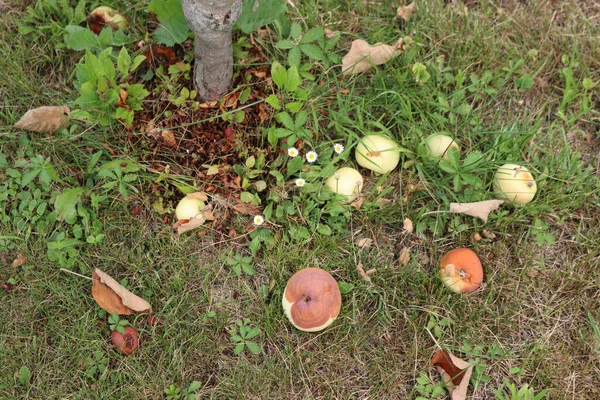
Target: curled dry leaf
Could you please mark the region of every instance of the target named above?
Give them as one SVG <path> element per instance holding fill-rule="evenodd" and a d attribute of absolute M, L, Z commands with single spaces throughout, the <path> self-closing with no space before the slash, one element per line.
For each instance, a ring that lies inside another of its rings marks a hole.
<path fill-rule="evenodd" d="M 173 228 L 177 229 L 177 234 L 180 235 L 184 233 L 194 229 L 202 225 L 206 220 L 203 212 L 202 215 L 199 215 L 199 218 L 195 218 L 179 220 L 173 225 Z"/>
<path fill-rule="evenodd" d="M 19 267 L 27 262 L 27 258 L 22 254 L 18 254 L 17 258 L 14 260 L 13 261 L 11 265 L 14 268 Z"/>
<path fill-rule="evenodd" d="M 66 106 L 45 106 L 27 111 L 19 121 L 14 126 L 14 127 L 36 132 L 52 134 L 68 125 L 70 116 L 70 109 Z"/>
<path fill-rule="evenodd" d="M 352 208 L 353 207 L 357 210 L 359 210 L 362 206 L 365 200 L 365 198 L 363 197 L 359 197 L 358 199 L 351 203 Z"/>
<path fill-rule="evenodd" d="M 342 60 L 342 71 L 344 75 L 350 75 L 366 71 L 376 65 L 381 65 L 402 53 L 403 49 L 403 39 L 399 39 L 394 45 L 388 45 L 380 43 L 373 45 L 369 45 L 369 43 L 360 39 L 352 41 L 351 49 Z"/>
<path fill-rule="evenodd" d="M 397 13 L 396 18 L 400 17 L 407 21 L 415 10 L 416 8 L 416 4 L 417 3 L 413 2 L 406 6 L 399 6 L 397 9 Z"/>
<path fill-rule="evenodd" d="M 173 148 L 172 147 L 177 147 L 177 142 L 176 140 L 173 132 L 169 130 L 163 130 L 161 133 L 162 141 L 165 146 Z"/>
<path fill-rule="evenodd" d="M 448 351 L 442 349 L 437 351 L 434 354 L 431 360 L 431 364 L 435 366 L 446 384 L 452 400 L 465 400 L 466 398 L 469 382 L 472 372 L 472 365 L 465 361 L 450 354 Z"/>
<path fill-rule="evenodd" d="M 405 266 L 407 265 L 410 260 L 410 248 L 406 247 L 403 247 L 399 255 L 399 261 L 400 265 Z"/>
<path fill-rule="evenodd" d="M 92 275 L 93 286 L 92 287 L 92 295 L 98 305 L 109 313 L 117 312 L 120 315 L 129 315 L 135 312 L 145 312 L 150 310 L 151 306 L 148 302 L 126 289 L 110 276 L 99 269 L 95 269 Z"/>
<path fill-rule="evenodd" d="M 406 232 L 410 234 L 411 233 L 413 232 L 413 225 L 412 220 L 408 219 L 410 218 L 405 218 L 403 222 L 403 227 Z"/>
<path fill-rule="evenodd" d="M 373 241 L 373 239 L 367 238 L 361 238 L 356 243 L 359 248 L 368 248 L 372 245 Z"/>
<path fill-rule="evenodd" d="M 488 200 L 484 201 L 469 203 L 450 203 L 450 212 L 455 213 L 460 213 L 471 216 L 480 218 L 487 223 L 488 217 L 491 212 L 497 210 L 504 201 L 502 200 Z"/>
<path fill-rule="evenodd" d="M 371 278 L 367 272 L 365 271 L 363 266 L 362 263 L 359 263 L 356 267 L 360 277 L 367 282 L 371 283 Z M 372 273 L 375 271 L 371 272 Z"/>

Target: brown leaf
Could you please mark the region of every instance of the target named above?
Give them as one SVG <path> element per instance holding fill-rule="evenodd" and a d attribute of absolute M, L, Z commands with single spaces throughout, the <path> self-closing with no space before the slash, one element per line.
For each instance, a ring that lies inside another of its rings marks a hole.
<path fill-rule="evenodd" d="M 471 216 L 480 218 L 487 224 L 488 217 L 491 212 L 497 210 L 504 201 L 502 200 L 488 200 L 484 201 L 469 203 L 450 203 L 450 212 L 455 213 L 460 213 Z"/>
<path fill-rule="evenodd" d="M 14 286 L 13 284 L 6 282 L 8 283 L 0 283 L 0 289 L 2 289 L 7 293 L 8 293 L 14 290 Z"/>
<path fill-rule="evenodd" d="M 410 260 L 410 248 L 406 247 L 403 247 L 399 255 L 399 261 L 400 265 L 405 266 L 407 265 Z"/>
<path fill-rule="evenodd" d="M 413 225 L 412 220 L 408 219 L 410 218 L 405 218 L 403 222 L 403 227 L 406 232 L 410 234 L 411 233 L 413 232 Z"/>
<path fill-rule="evenodd" d="M 363 204 L 365 200 L 365 198 L 363 197 L 359 197 L 358 199 L 351 203 L 351 206 L 355 208 L 357 210 L 359 210 Z"/>
<path fill-rule="evenodd" d="M 342 71 L 344 75 L 354 74 L 366 71 L 374 66 L 383 64 L 402 53 L 403 49 L 403 39 L 399 39 L 394 45 L 388 45 L 380 43 L 373 45 L 369 45 L 369 43 L 361 39 L 353 40 L 350 50 L 342 60 Z"/>
<path fill-rule="evenodd" d="M 246 203 L 241 202 L 232 207 L 232 208 L 236 211 L 241 214 L 250 215 L 256 215 L 260 213 L 260 211 L 257 207 L 247 203 Z"/>
<path fill-rule="evenodd" d="M 42 133 L 47 133 L 52 134 L 68 125 L 70 116 L 70 109 L 66 106 L 45 106 L 27 111 L 19 121 L 14 126 L 14 127 Z"/>
<path fill-rule="evenodd" d="M 168 147 L 175 147 L 177 146 L 177 142 L 176 140 L 173 132 L 169 130 L 163 130 L 162 132 L 161 130 L 161 135 L 163 144 Z"/>
<path fill-rule="evenodd" d="M 361 238 L 356 243 L 359 248 L 368 248 L 372 245 L 373 241 L 373 239 L 367 238 Z"/>
<path fill-rule="evenodd" d="M 492 240 L 496 238 L 496 234 L 490 231 L 484 229 L 482 232 L 483 236 L 487 238 L 488 239 Z"/>
<path fill-rule="evenodd" d="M 125 89 L 121 88 L 120 89 L 119 97 L 118 99 L 117 106 L 120 107 L 128 109 L 132 109 L 131 108 L 127 103 L 126 101 L 128 97 L 128 93 Z"/>
<path fill-rule="evenodd" d="M 18 267 L 26 263 L 27 262 L 27 258 L 22 254 L 18 254 L 17 258 L 12 262 L 11 266 L 14 268 Z"/>
<path fill-rule="evenodd" d="M 445 350 L 437 350 L 431 360 L 431 364 L 435 366 L 441 375 L 443 380 L 446 384 L 452 400 L 465 400 L 466 398 L 469 382 L 472 372 L 472 365 L 465 361 L 452 355 Z"/>
<path fill-rule="evenodd" d="M 150 310 L 151 306 L 148 302 L 126 289 L 110 276 L 99 269 L 95 269 L 92 275 L 93 284 L 92 289 L 92 295 L 99 306 L 111 314 L 115 312 L 121 315 L 129 315 L 135 312 L 145 312 Z"/>
<path fill-rule="evenodd" d="M 356 267 L 357 270 L 361 278 L 367 282 L 371 283 L 371 277 L 366 273 L 362 264 L 363 263 L 359 263 Z"/>
<path fill-rule="evenodd" d="M 417 3 L 413 2 L 406 6 L 399 6 L 397 9 L 397 13 L 396 17 L 398 17 L 402 18 L 406 21 L 409 21 L 408 20 L 416 8 L 416 4 Z"/>
<path fill-rule="evenodd" d="M 177 229 L 177 234 L 180 235 L 184 233 L 194 229 L 202 225 L 207 220 L 202 214 L 201 218 L 193 218 L 186 220 L 187 219 L 177 221 L 172 227 Z"/>

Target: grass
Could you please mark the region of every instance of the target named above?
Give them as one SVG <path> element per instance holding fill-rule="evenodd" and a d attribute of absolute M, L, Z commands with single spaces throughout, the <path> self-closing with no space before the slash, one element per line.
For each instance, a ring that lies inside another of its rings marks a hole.
<path fill-rule="evenodd" d="M 0 291 L 0 398 L 167 398 L 163 390 L 173 384 L 182 390 L 195 380 L 203 385 L 195 392 L 203 398 L 441 398 L 423 394 L 439 376 L 428 363 L 438 344 L 476 365 L 470 392 L 473 399 L 490 399 L 507 378 L 518 387 L 528 384 L 538 391 L 549 388 L 550 398 L 599 399 L 600 252 L 598 94 L 592 90 L 590 110 L 580 116 L 584 77 L 600 83 L 599 9 L 594 3 L 569 0 L 551 2 L 467 1 L 468 15 L 438 1 L 422 1 L 409 21 L 393 21 L 396 3 L 386 1 L 380 8 L 364 2 L 319 2 L 306 0 L 289 12 L 289 19 L 344 32 L 336 51 L 343 55 L 355 37 L 390 43 L 409 34 L 414 42 L 402 55 L 367 75 L 341 79 L 337 69 L 319 70 L 321 85 L 309 85 L 310 127 L 319 141 L 353 143 L 364 132 L 384 128 L 408 151 L 403 157 L 404 167 L 381 181 L 370 175 L 365 188 L 375 194 L 380 184 L 394 207 L 376 207 L 368 202 L 352 215 L 346 231 L 329 236 L 312 233 L 310 239 L 296 242 L 277 229 L 272 243 L 253 258 L 254 275 L 236 274 L 222 256 L 232 254 L 250 255 L 246 244 L 247 216 L 235 216 L 231 226 L 238 236 L 232 239 L 212 230 L 176 236 L 167 218 L 152 207 L 161 192 L 167 212 L 179 192 L 152 172 L 136 171 L 130 198 L 111 190 L 91 219 L 102 222 L 103 243 L 79 246 L 67 268 L 88 276 L 98 267 L 127 284 L 152 303 L 159 324 L 149 324 L 142 315 L 127 318 L 141 333 L 141 347 L 126 359 L 110 348 L 107 320 L 90 295 L 90 281 L 59 271 L 60 262 L 48 259 L 48 243 L 54 243 L 65 222 L 43 228 L 24 217 L 28 212 L 8 213 L 16 200 L 0 198 L 0 283 L 14 281 L 14 291 Z M 51 209 L 57 195 L 74 182 L 85 186 L 86 169 L 94 153 L 102 151 L 102 163 L 114 158 L 145 157 L 152 149 L 140 133 L 80 125 L 52 136 L 22 132 L 9 127 L 30 107 L 65 104 L 76 99 L 72 71 L 81 54 L 56 49 L 41 37 L 17 35 L 17 24 L 27 14 L 23 3 L 5 1 L 0 32 L 0 69 L 5 75 L 0 90 L 0 152 L 14 169 L 27 171 L 27 162 L 40 153 L 68 183 L 34 181 L 25 191 L 0 163 L 0 177 L 18 192 L 39 190 Z M 342 313 L 332 326 L 319 334 L 296 331 L 285 319 L 279 303 L 287 280 L 298 269 L 317 266 L 328 270 L 339 281 L 355 285 L 343 298 Z M 449 202 L 488 199 L 494 169 L 508 161 L 527 164 L 539 181 L 536 201 L 523 208 L 502 207 L 487 223 L 469 217 L 433 212 L 447 209 Z M 436 276 L 437 263 L 446 250 L 466 246 L 477 252 L 484 264 L 485 284 L 474 294 L 459 296 L 445 289 Z M 472 168 L 461 166 L 461 189 L 455 188 L 455 177 L 424 158 L 419 148 L 425 136 L 444 129 L 460 141 L 463 156 L 480 150 L 484 160 Z M 263 352 L 235 355 L 230 329 L 245 318 L 262 332 L 256 339 Z M 115 0 L 112 5 L 132 12 L 137 33 L 143 26 L 144 6 Z M 285 61 L 285 53 L 273 46 L 277 39 L 271 30 L 266 37 L 256 37 L 271 56 Z M 427 65 L 432 78 L 421 86 L 412 79 L 411 67 L 416 61 Z M 248 156 L 256 149 L 260 132 L 250 132 L 236 150 Z M 377 269 L 372 284 L 362 281 L 355 268 L 358 263 Z M 521 92 L 514 82 L 525 74 L 533 78 L 533 87 Z M 90 373 L 94 354 L 107 365 L 105 372 Z M 32 371 L 29 383 L 14 378 L 23 365 Z M 404 247 L 410 248 L 410 261 L 403 267 L 397 259 Z M 401 225 L 408 216 L 414 223 L 415 233 L 405 233 Z M 28 261 L 18 268 L 10 265 L 19 253 Z M 362 237 L 375 240 L 367 249 L 356 245 Z M 462 88 L 455 84 L 460 70 L 465 78 Z M 564 90 L 571 74 L 574 93 Z M 174 177 L 194 183 L 195 175 Z M 467 182 L 480 178 L 480 189 Z M 520 58 L 524 64 L 507 72 Z M 456 112 L 465 103 L 469 112 Z M 489 81 L 480 81 L 489 70 Z"/>

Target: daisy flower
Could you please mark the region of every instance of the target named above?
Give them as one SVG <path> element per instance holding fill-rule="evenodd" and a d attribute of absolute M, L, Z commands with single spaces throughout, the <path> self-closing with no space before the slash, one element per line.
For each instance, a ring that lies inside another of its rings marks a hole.
<path fill-rule="evenodd" d="M 295 157 L 299 155 L 299 151 L 294 147 L 291 147 L 287 150 L 288 156 L 293 157 Z"/>
<path fill-rule="evenodd" d="M 313 163 L 316 161 L 318 156 L 316 152 L 314 151 L 310 151 L 306 154 L 306 158 L 309 163 Z"/>
<path fill-rule="evenodd" d="M 265 221 L 263 217 L 260 215 L 256 215 L 255 217 L 254 215 L 253 223 L 258 226 L 262 225 Z"/>
<path fill-rule="evenodd" d="M 303 187 L 304 186 L 306 182 L 305 179 L 299 178 L 295 180 L 295 182 L 296 186 L 301 187 Z"/>
<path fill-rule="evenodd" d="M 337 154 L 341 154 L 344 150 L 344 146 L 340 143 L 335 143 L 334 146 L 334 150 Z"/>

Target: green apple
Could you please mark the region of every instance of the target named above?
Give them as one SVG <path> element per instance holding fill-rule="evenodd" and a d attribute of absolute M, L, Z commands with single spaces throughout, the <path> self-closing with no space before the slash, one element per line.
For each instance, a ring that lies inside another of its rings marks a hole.
<path fill-rule="evenodd" d="M 495 194 L 498 198 L 510 201 L 517 204 L 526 204 L 532 201 L 537 191 L 537 186 L 533 176 L 526 167 L 521 166 L 514 164 L 505 164 L 498 168 L 494 176 L 493 185 L 493 189 Z"/>

